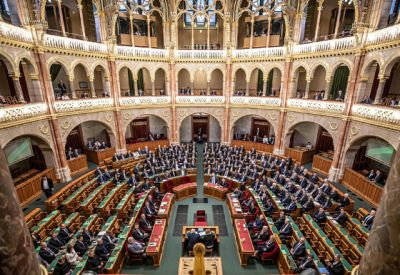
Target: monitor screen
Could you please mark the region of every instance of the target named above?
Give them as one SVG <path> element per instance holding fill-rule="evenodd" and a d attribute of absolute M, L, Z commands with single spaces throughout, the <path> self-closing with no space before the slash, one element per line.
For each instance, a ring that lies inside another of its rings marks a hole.
<path fill-rule="evenodd" d="M 31 139 L 28 137 L 24 138 L 20 138 L 16 140 L 9 143 L 4 149 L 8 164 L 9 165 L 11 165 L 28 158 L 34 155 L 33 152 L 32 148 Z"/>
<path fill-rule="evenodd" d="M 393 155 L 395 152 L 394 148 L 389 144 L 385 142 L 379 140 L 373 139 L 369 139 L 368 142 L 366 154 L 367 157 L 384 164 L 384 165 L 389 166 L 390 166 Z"/>

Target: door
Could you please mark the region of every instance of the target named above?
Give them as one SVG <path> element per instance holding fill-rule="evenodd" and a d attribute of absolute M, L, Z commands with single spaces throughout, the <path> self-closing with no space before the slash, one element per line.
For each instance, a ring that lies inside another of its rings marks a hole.
<path fill-rule="evenodd" d="M 131 123 L 131 135 L 133 140 L 136 141 L 142 141 L 147 140 L 147 139 L 149 135 L 149 120 L 147 116 L 146 118 L 142 118 L 133 120 Z"/>
<path fill-rule="evenodd" d="M 251 134 L 251 138 L 252 137 L 256 136 L 263 139 L 264 135 L 269 136 L 270 126 L 269 122 L 265 120 L 252 118 Z"/>
<path fill-rule="evenodd" d="M 68 136 L 67 139 L 65 150 L 67 153 L 70 146 L 73 149 L 78 149 L 82 151 L 83 152 L 84 145 L 81 127 L 81 125 L 79 125 L 73 129 Z"/>
<path fill-rule="evenodd" d="M 207 142 L 209 138 L 209 116 L 192 116 L 192 139 L 193 141 L 197 141 L 199 137 L 200 136 L 203 141 Z"/>

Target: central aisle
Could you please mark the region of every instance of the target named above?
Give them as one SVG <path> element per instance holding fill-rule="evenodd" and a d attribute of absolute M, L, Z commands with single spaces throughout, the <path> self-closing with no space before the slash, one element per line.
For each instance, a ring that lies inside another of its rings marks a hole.
<path fill-rule="evenodd" d="M 181 254 L 181 236 L 173 236 L 174 227 L 177 216 L 177 209 L 179 205 L 188 207 L 186 225 L 193 225 L 194 213 L 198 210 L 205 210 L 207 214 L 207 220 L 209 225 L 214 225 L 215 223 L 213 215 L 212 206 L 221 205 L 224 213 L 227 230 L 227 236 L 220 236 L 220 256 L 222 259 L 222 263 L 224 275 L 233 275 L 252 274 L 256 275 L 267 274 L 279 274 L 276 265 L 262 265 L 261 262 L 249 260 L 249 265 L 246 267 L 241 267 L 239 261 L 230 214 L 225 201 L 219 201 L 208 197 L 208 203 L 193 203 L 193 198 L 189 198 L 175 203 L 172 210 L 171 215 L 166 234 L 167 236 L 162 259 L 160 267 L 156 268 L 149 264 L 145 265 L 134 264 L 130 265 L 125 265 L 122 271 L 123 274 L 146 274 L 169 275 L 174 275 L 178 274 L 178 265 Z M 197 198 L 203 198 L 203 185 L 204 181 L 203 166 L 203 160 L 204 156 L 203 152 L 204 144 L 197 144 L 197 150 L 198 154 L 197 175 Z"/>

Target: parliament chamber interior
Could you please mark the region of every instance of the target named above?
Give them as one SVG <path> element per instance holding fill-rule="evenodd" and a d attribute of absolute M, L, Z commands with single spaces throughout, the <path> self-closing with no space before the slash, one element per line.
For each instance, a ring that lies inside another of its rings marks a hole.
<path fill-rule="evenodd" d="M 37 275 L 151 274 L 164 275 L 253 275 L 270 274 L 373 275 L 400 274 L 400 214 L 399 207 L 400 187 L 400 0 L 0 0 L 0 274 Z"/>

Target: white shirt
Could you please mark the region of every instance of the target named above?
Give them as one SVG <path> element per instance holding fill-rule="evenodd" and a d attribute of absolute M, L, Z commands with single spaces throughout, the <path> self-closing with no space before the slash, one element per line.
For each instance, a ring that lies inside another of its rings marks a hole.
<path fill-rule="evenodd" d="M 50 189 L 49 186 L 47 179 L 46 179 L 44 180 L 43 181 L 43 189 L 47 190 Z"/>

